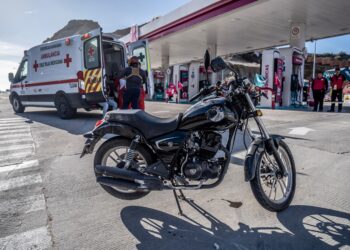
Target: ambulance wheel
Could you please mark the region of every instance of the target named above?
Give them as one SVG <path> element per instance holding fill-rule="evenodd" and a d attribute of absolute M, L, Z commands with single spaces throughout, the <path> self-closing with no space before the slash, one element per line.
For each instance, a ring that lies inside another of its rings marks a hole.
<path fill-rule="evenodd" d="M 12 98 L 12 106 L 15 113 L 23 113 L 25 109 L 25 108 L 22 104 L 18 96 L 16 95 L 15 94 Z"/>
<path fill-rule="evenodd" d="M 64 95 L 61 95 L 56 98 L 55 105 L 58 113 L 61 119 L 70 119 L 74 117 L 76 115 L 77 109 L 72 107 L 71 106 L 68 100 Z"/>

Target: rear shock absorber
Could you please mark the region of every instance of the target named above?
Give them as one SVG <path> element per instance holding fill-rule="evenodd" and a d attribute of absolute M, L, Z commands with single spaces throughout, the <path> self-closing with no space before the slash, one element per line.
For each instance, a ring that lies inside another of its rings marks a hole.
<path fill-rule="evenodd" d="M 134 159 L 135 155 L 135 150 L 137 146 L 137 145 L 140 141 L 141 137 L 138 135 L 136 135 L 134 139 L 133 139 L 129 148 L 127 151 L 127 152 L 125 156 L 125 160 L 124 158 L 125 163 L 124 168 L 129 168 L 130 165 L 132 160 Z"/>

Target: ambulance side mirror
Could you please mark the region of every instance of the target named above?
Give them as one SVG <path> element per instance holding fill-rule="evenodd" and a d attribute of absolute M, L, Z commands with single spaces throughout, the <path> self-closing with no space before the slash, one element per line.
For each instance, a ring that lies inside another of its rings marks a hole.
<path fill-rule="evenodd" d="M 14 74 L 13 73 L 9 73 L 8 76 L 9 81 L 12 83 L 14 80 Z"/>

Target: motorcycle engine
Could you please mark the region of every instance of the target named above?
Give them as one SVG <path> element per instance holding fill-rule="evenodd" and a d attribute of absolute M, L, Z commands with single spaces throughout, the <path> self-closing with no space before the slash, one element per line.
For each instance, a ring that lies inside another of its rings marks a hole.
<path fill-rule="evenodd" d="M 187 141 L 184 149 L 186 153 L 186 158 L 183 162 L 181 167 L 181 171 L 183 175 L 187 178 L 191 180 L 214 179 L 218 177 L 220 172 L 222 168 L 222 162 L 218 159 L 214 158 L 219 149 L 221 144 L 221 135 L 217 133 L 213 132 L 193 132 Z"/>

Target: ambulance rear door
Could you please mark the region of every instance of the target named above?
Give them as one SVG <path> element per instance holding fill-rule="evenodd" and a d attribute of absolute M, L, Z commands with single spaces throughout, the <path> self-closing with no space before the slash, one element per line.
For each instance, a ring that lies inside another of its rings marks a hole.
<path fill-rule="evenodd" d="M 139 40 L 137 41 L 129 44 L 128 46 L 129 54 L 132 56 L 136 56 L 138 57 L 141 64 L 141 68 L 147 72 L 148 74 L 148 81 L 147 86 L 148 94 L 151 98 L 152 97 L 154 92 L 154 82 L 153 75 L 151 67 L 151 63 L 149 49 L 147 40 Z"/>
<path fill-rule="evenodd" d="M 86 101 L 91 104 L 95 104 L 101 102 L 105 102 L 106 98 L 106 85 L 103 77 L 105 73 L 103 58 L 102 43 L 102 31 L 99 27 L 99 29 L 93 30 L 81 36 L 82 41 L 83 39 L 83 61 L 84 73 L 83 71 L 85 89 Z"/>

